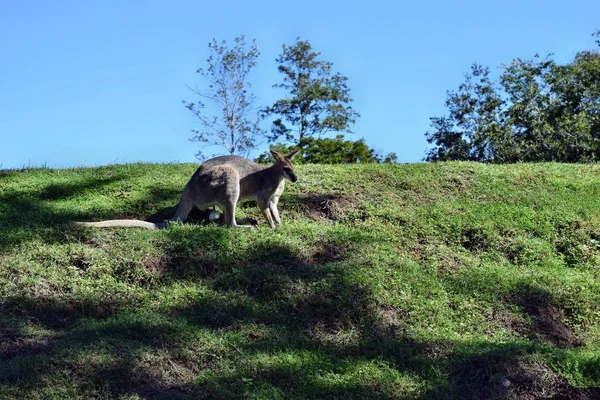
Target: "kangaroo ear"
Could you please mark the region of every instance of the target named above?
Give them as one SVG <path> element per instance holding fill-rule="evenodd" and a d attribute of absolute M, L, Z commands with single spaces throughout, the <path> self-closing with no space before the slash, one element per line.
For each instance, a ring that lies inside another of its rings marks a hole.
<path fill-rule="evenodd" d="M 275 151 L 271 150 L 270 152 L 277 162 L 283 162 L 284 160 L 284 156 L 281 154 Z"/>
<path fill-rule="evenodd" d="M 292 160 L 293 160 L 296 155 L 300 152 L 300 149 L 298 149 L 293 151 L 287 155 L 286 156 L 287 159 Z"/>

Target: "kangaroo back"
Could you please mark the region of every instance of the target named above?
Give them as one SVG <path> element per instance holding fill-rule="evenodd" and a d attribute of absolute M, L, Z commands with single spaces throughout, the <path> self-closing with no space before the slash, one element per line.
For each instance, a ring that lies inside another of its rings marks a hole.
<path fill-rule="evenodd" d="M 264 165 L 258 164 L 251 160 L 240 156 L 232 155 L 224 156 L 216 157 L 206 161 L 199 169 L 200 173 L 207 171 L 219 165 L 228 165 L 234 168 L 241 179 L 251 174 L 264 170 L 269 167 Z"/>

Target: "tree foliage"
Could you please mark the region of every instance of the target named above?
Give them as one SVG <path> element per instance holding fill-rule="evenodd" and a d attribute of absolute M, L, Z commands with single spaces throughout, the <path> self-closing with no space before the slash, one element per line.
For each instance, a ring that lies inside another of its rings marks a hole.
<path fill-rule="evenodd" d="M 272 106 L 264 108 L 262 112 L 263 117 L 274 116 L 278 118 L 273 121 L 269 141 L 282 140 L 299 144 L 305 139 L 315 137 L 321 138 L 323 134 L 331 131 L 351 133 L 351 127 L 359 116 L 349 104 L 353 101 L 347 84 L 348 78 L 339 73 L 332 73 L 332 63 L 319 59 L 320 53 L 313 50 L 309 41 L 298 40 L 293 46 L 283 45 L 283 52 L 276 60 L 279 72 L 283 73 L 283 83 L 274 85 L 274 87 L 286 90 L 290 96 L 277 101 Z"/>
<path fill-rule="evenodd" d="M 494 82 L 489 78 L 489 68 L 474 64 L 470 74 L 465 75 L 465 82 L 460 85 L 458 91 L 448 91 L 445 105 L 451 111 L 449 116 L 431 118 L 431 124 L 435 131 L 426 133 L 427 139 L 430 143 L 434 142 L 439 146 L 428 153 L 428 160 L 439 160 L 454 159 L 492 161 L 499 158 L 503 159 L 507 156 L 505 152 L 506 135 L 501 119 L 501 110 L 504 102 L 497 92 Z"/>
<path fill-rule="evenodd" d="M 371 148 L 361 139 L 354 141 L 345 140 L 343 135 L 339 134 L 334 138 L 322 138 L 306 137 L 301 139 L 299 144 L 295 145 L 287 145 L 283 143 L 276 143 L 271 149 L 286 154 L 294 150 L 301 150 L 294 160 L 294 164 L 301 164 L 305 163 L 316 164 L 342 164 L 365 163 L 393 163 L 397 162 L 397 157 L 395 153 L 391 153 L 384 157 L 378 153 L 375 149 Z M 268 163 L 273 161 L 270 152 L 265 152 L 255 160 L 260 163 Z"/>
<path fill-rule="evenodd" d="M 426 140 L 436 146 L 429 150 L 426 157 L 427 161 L 466 160 L 500 163 L 526 161 L 553 161 L 574 162 L 597 161 L 600 157 L 600 53 L 595 49 L 578 52 L 571 62 L 564 64 L 557 63 L 550 54 L 544 58 L 537 55 L 531 60 L 517 59 L 501 67 L 502 72 L 497 82 L 490 78 L 489 69 L 475 64 L 457 91 L 448 91 L 446 103 L 449 112 L 447 116 L 430 118 L 432 130 L 426 133 Z"/>
<path fill-rule="evenodd" d="M 247 155 L 256 145 L 263 132 L 259 126 L 258 108 L 255 106 L 256 98 L 249 90 L 251 84 L 248 78 L 249 73 L 256 64 L 260 53 L 254 40 L 249 46 L 244 36 L 235 38 L 233 46 L 229 47 L 226 41 L 218 42 L 215 38 L 208 44 L 210 55 L 207 60 L 207 69 L 200 68 L 196 71 L 205 79 L 208 85 L 206 89 L 190 88 L 201 99 L 194 102 L 183 101 L 184 105 L 199 119 L 201 128 L 193 131 L 194 135 L 191 140 L 202 144 L 201 148 L 196 155 L 199 158 L 204 158 L 202 151 L 205 147 L 215 146 L 224 148 L 228 154 Z M 207 111 L 205 102 L 210 103 L 211 109 Z"/>

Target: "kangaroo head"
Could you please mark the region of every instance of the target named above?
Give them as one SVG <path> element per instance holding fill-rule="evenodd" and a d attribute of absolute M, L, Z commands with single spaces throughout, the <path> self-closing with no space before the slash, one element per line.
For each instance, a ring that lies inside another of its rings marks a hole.
<path fill-rule="evenodd" d="M 298 178 L 294 170 L 294 166 L 291 162 L 292 160 L 297 154 L 300 150 L 296 150 L 286 155 L 284 155 L 275 151 L 270 151 L 276 161 L 274 166 L 280 171 L 281 175 L 287 179 L 292 182 L 296 182 Z"/>

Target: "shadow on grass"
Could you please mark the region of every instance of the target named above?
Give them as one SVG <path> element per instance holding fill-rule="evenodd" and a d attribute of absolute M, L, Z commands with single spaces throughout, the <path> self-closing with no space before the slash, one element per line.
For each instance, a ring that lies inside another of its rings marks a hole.
<path fill-rule="evenodd" d="M 4 328 L 0 328 L 0 337 L 5 342 L 0 353 L 0 394 L 32 394 L 49 393 L 48 382 L 64 382 L 65 376 L 74 383 L 71 395 L 105 397 L 137 395 L 143 398 L 186 399 L 241 398 L 261 394 L 266 397 L 311 398 L 511 398 L 535 399 L 550 395 L 556 398 L 586 398 L 600 393 L 573 389 L 555 374 L 526 363 L 526 355 L 546 351 L 543 345 L 521 342 L 510 344 L 482 343 L 470 345 L 441 340 L 421 341 L 405 336 L 402 327 L 402 310 L 387 309 L 378 303 L 369 286 L 358 281 L 346 263 L 353 251 L 342 244 L 340 238 L 324 238 L 311 254 L 304 254 L 282 245 L 262 245 L 250 250 L 231 248 L 230 229 L 168 230 L 167 255 L 161 278 L 165 286 L 181 281 L 202 283 L 211 289 L 210 294 L 200 296 L 188 304 L 152 311 L 135 310 L 136 305 L 116 298 L 112 304 L 94 301 L 75 303 L 63 300 L 13 298 L 0 305 Z M 408 377 L 423 387 L 413 392 L 378 374 L 400 374 Z M 31 325 L 42 327 L 52 332 L 33 339 L 24 328 Z M 196 338 L 205 336 L 225 344 L 225 348 L 213 348 Z"/>
<path fill-rule="evenodd" d="M 182 305 L 161 309 L 136 309 L 137 305 L 118 298 L 110 304 L 95 301 L 71 303 L 67 300 L 15 298 L 0 304 L 4 328 L 0 328 L 0 336 L 6 344 L 0 347 L 0 395 L 51 393 L 53 383 L 64 384 L 66 375 L 73 386 L 71 395 L 98 397 L 139 396 L 143 398 L 186 399 L 243 398 L 252 395 L 293 398 L 451 398 L 478 399 L 498 397 L 532 399 L 541 398 L 539 393 L 556 398 L 586 398 L 600 393 L 570 388 L 563 379 L 551 372 L 527 363 L 527 355 L 548 350 L 544 345 L 523 341 L 510 344 L 482 343 L 468 345 L 446 340 L 413 340 L 402 330 L 403 311 L 384 307 L 377 301 L 368 284 L 364 284 L 351 273 L 353 251 L 338 237 L 324 237 L 309 255 L 283 245 L 260 245 L 250 250 L 231 247 L 230 229 L 209 228 L 205 229 L 172 229 L 167 231 L 166 254 L 161 281 L 166 288 L 181 281 L 206 285 L 210 291 Z M 399 385 L 385 374 L 406 376 L 419 389 Z M 26 326 L 42 327 L 50 332 L 36 337 L 28 336 Z"/>
<path fill-rule="evenodd" d="M 132 176 L 123 174 L 109 177 L 100 177 L 88 178 L 66 183 L 52 183 L 45 185 L 36 190 L 16 190 L 0 192 L 0 253 L 8 251 L 18 245 L 34 240 L 41 240 L 46 243 L 60 243 L 73 236 L 80 236 L 81 229 L 70 223 L 74 221 L 94 221 L 106 219 L 126 218 L 135 218 L 144 219 L 156 209 L 156 205 L 170 199 L 179 200 L 179 191 L 154 187 L 148 188 L 148 195 L 141 199 L 137 199 L 124 211 L 115 211 L 107 210 L 82 212 L 76 209 L 76 202 L 73 202 L 73 208 L 62 207 L 58 208 L 54 203 L 59 200 L 67 200 L 83 194 L 100 190 L 105 186 L 128 179 Z M 172 208 L 165 208 L 162 213 L 169 214 Z M 172 213 L 162 219 L 171 217 Z"/>
<path fill-rule="evenodd" d="M 5 251 L 13 247 L 30 240 L 41 239 L 49 243 L 57 242 L 64 240 L 65 232 L 69 228 L 65 225 L 70 221 L 90 216 L 74 211 L 55 210 L 51 202 L 60 199 L 66 199 L 83 192 L 101 187 L 125 179 L 117 176 L 108 178 L 93 178 L 78 182 L 55 184 L 50 184 L 34 191 L 6 191 L 0 194 L 0 251 Z"/>

